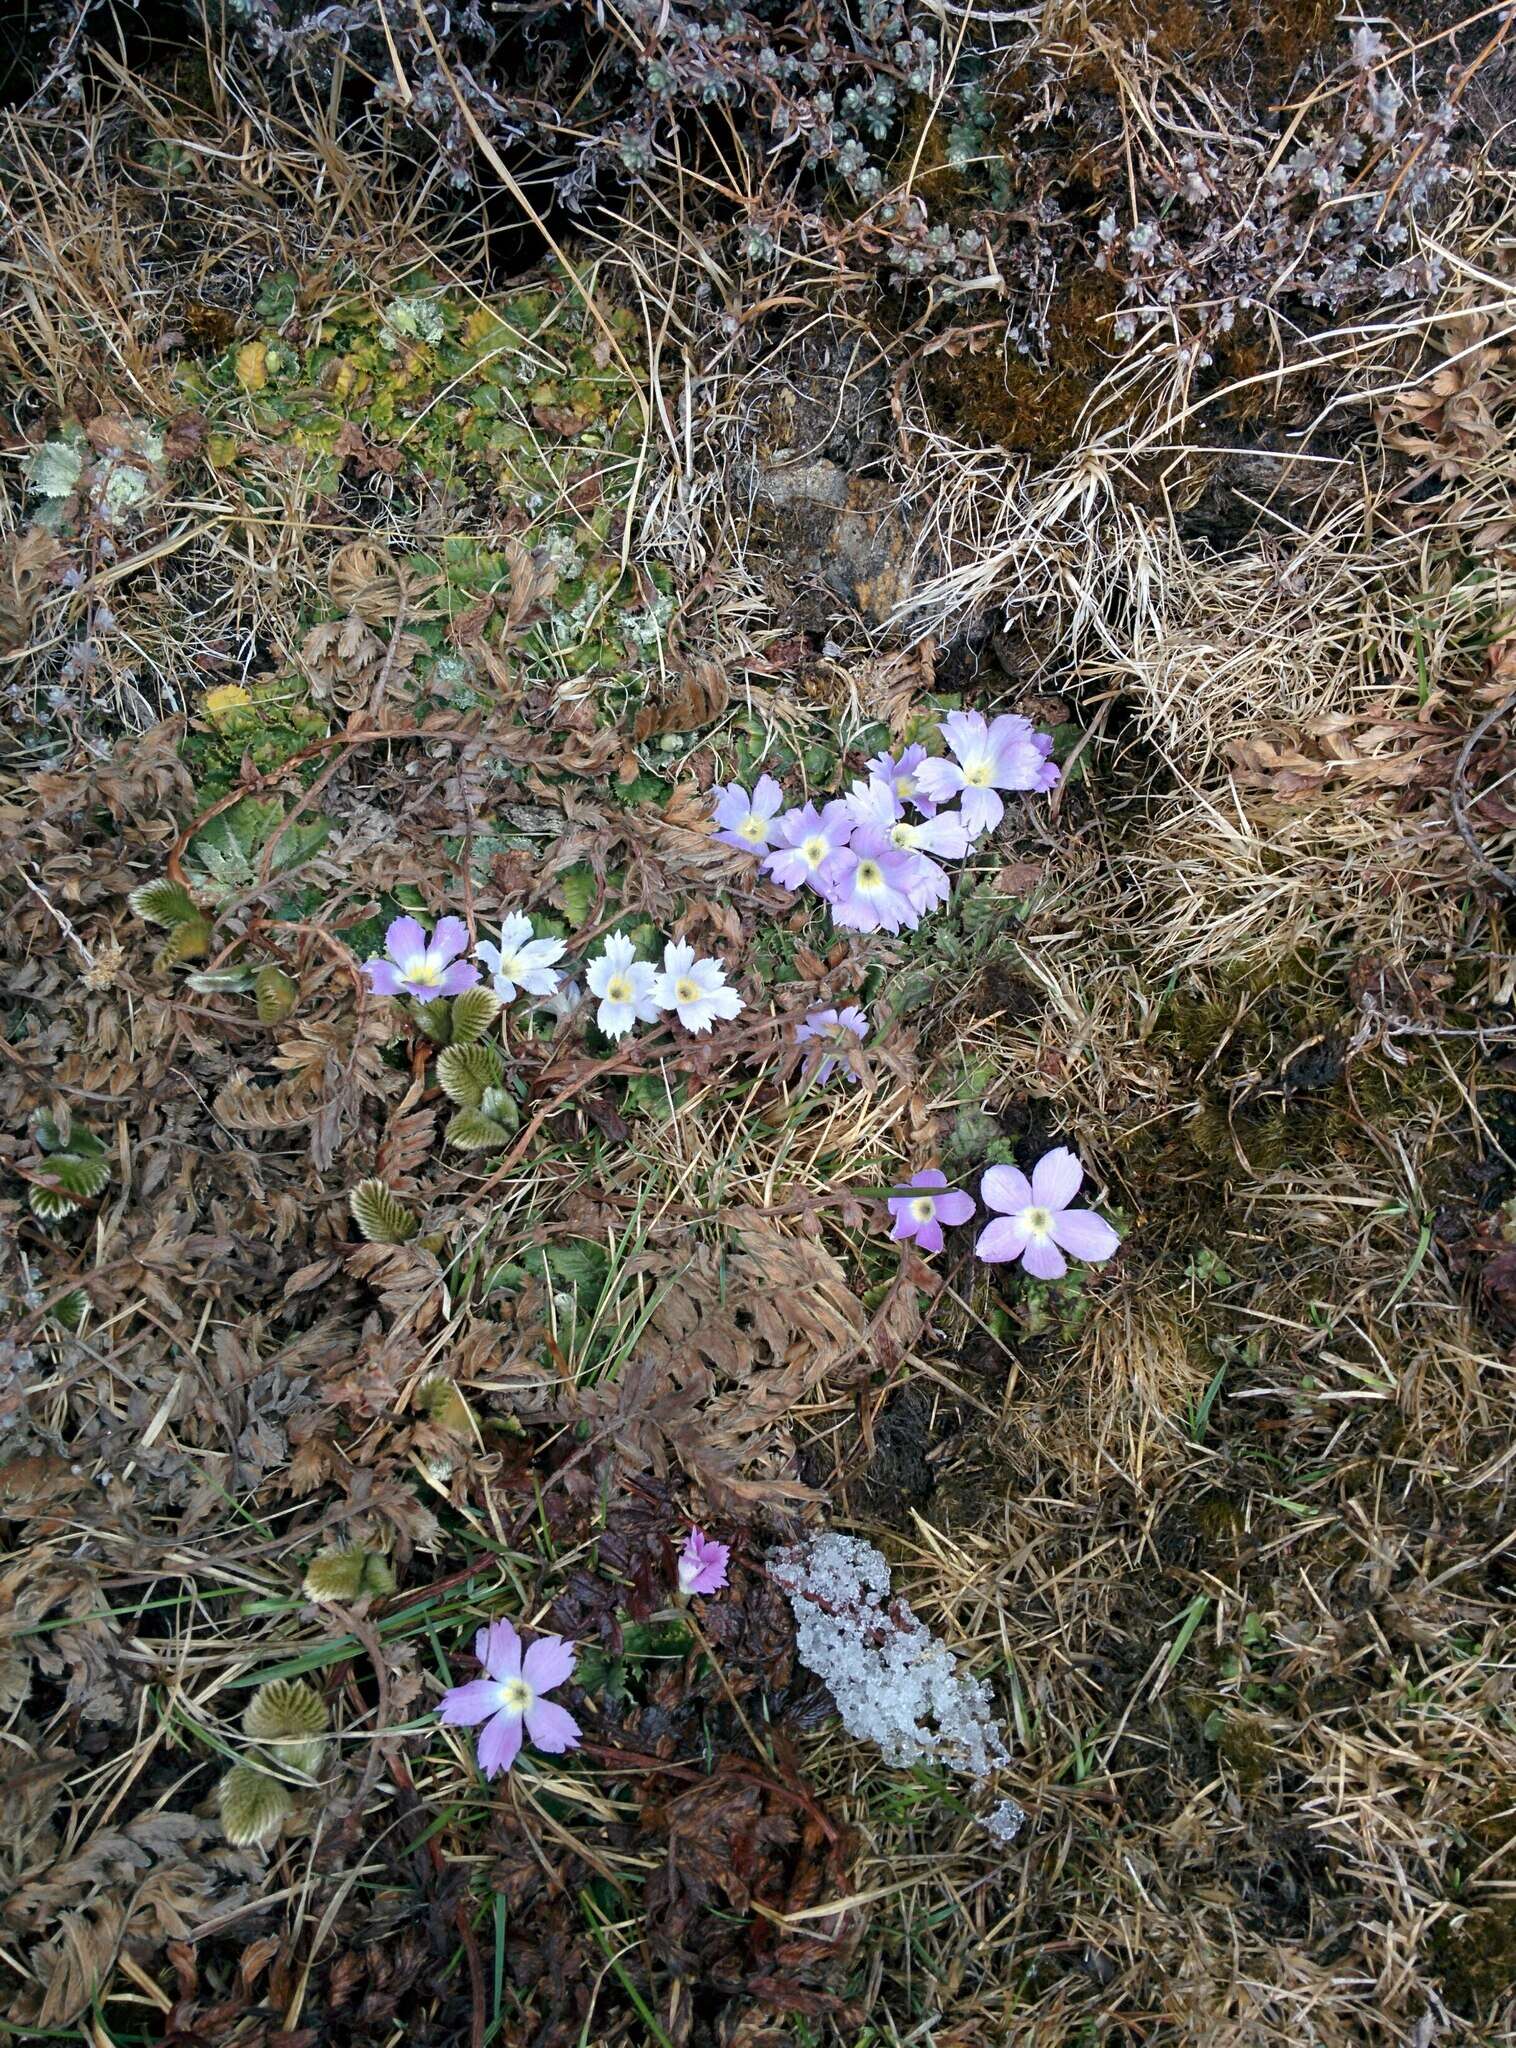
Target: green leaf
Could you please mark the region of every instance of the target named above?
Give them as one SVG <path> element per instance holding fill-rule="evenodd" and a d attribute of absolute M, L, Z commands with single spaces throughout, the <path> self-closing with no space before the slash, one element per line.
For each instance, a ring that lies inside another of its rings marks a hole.
<path fill-rule="evenodd" d="M 211 926 L 205 917 L 198 915 L 173 927 L 164 946 L 160 950 L 153 962 L 155 971 L 161 971 L 194 958 L 202 957 L 210 950 Z"/>
<path fill-rule="evenodd" d="M 141 885 L 129 894 L 128 903 L 133 912 L 143 920 L 170 930 L 199 918 L 201 914 L 198 906 L 185 886 L 167 877 L 160 877 Z"/>
<path fill-rule="evenodd" d="M 477 1435 L 473 1417 L 468 1403 L 453 1381 L 437 1376 L 422 1383 L 417 1394 L 418 1404 L 430 1422 L 436 1427 L 461 1438 L 471 1440 Z"/>
<path fill-rule="evenodd" d="M 185 986 L 198 992 L 210 995 L 221 994 L 244 994 L 254 986 L 255 977 L 253 968 L 245 965 L 233 965 L 192 972 L 185 977 Z"/>
<path fill-rule="evenodd" d="M 486 1089 L 479 1107 L 482 1113 L 492 1121 L 513 1133 L 519 1125 L 520 1113 L 515 1099 L 506 1086 L 499 1085 Z"/>
<path fill-rule="evenodd" d="M 52 1154 L 46 1158 L 46 1169 L 56 1187 L 66 1194 L 82 1201 L 101 1193 L 111 1178 L 110 1162 L 102 1156 L 71 1151 Z"/>
<path fill-rule="evenodd" d="M 437 1081 L 450 1101 L 461 1108 L 478 1109 L 486 1091 L 495 1088 L 503 1077 L 502 1061 L 492 1045 L 482 1042 L 459 1042 L 450 1046 L 440 1054 L 437 1063 Z"/>
<path fill-rule="evenodd" d="M 587 866 L 579 865 L 568 869 L 558 877 L 557 894 L 570 924 L 576 928 L 582 926 L 588 918 L 596 891 L 595 875 Z"/>
<path fill-rule="evenodd" d="M 452 1042 L 461 1046 L 470 1044 L 480 1039 L 500 1013 L 502 1003 L 491 988 L 484 984 L 477 984 L 453 999 L 451 1012 Z"/>
<path fill-rule="evenodd" d="M 88 1307 L 88 1298 L 84 1291 L 77 1289 L 53 1304 L 49 1314 L 71 1332 L 79 1330 L 83 1323 Z"/>
<path fill-rule="evenodd" d="M 276 1679 L 258 1688 L 241 1718 L 243 1730 L 251 1739 L 263 1742 L 300 1741 L 323 1735 L 328 1727 L 328 1713 L 324 1700 L 314 1687 L 302 1680 Z"/>
<path fill-rule="evenodd" d="M 352 1601 L 364 1595 L 385 1595 L 395 1590 L 395 1575 L 389 1560 L 380 1553 L 357 1546 L 328 1548 L 310 1561 L 302 1586 L 307 1598 L 317 1604 Z"/>
<path fill-rule="evenodd" d="M 364 1238 L 371 1242 L 397 1244 L 408 1241 L 419 1229 L 419 1220 L 395 1197 L 381 1179 L 368 1179 L 352 1190 L 349 1197 L 350 1211 Z"/>
<path fill-rule="evenodd" d="M 59 499 L 68 497 L 78 485 L 82 477 L 84 464 L 81 450 L 69 441 L 55 440 L 44 443 L 34 451 L 26 465 L 26 482 L 30 489 L 45 497 Z"/>
<path fill-rule="evenodd" d="M 470 1151 L 504 1149 L 513 1133 L 478 1109 L 462 1109 L 451 1119 L 445 1134 L 446 1142 L 459 1149 Z"/>
<path fill-rule="evenodd" d="M 292 1793 L 284 1784 L 248 1763 L 238 1763 L 221 1779 L 217 1795 L 223 1830 L 229 1843 L 239 1847 L 261 1844 L 271 1839 L 294 1808 Z"/>
<path fill-rule="evenodd" d="M 297 986 L 293 979 L 276 965 L 268 964 L 258 970 L 253 983 L 259 1022 L 265 1025 L 275 1025 L 287 1019 L 294 1010 L 298 996 Z"/>
<path fill-rule="evenodd" d="M 65 1194 L 33 1184 L 28 1189 L 28 1203 L 35 1215 L 44 1222 L 54 1222 L 63 1220 L 77 1211 L 79 1204 Z"/>

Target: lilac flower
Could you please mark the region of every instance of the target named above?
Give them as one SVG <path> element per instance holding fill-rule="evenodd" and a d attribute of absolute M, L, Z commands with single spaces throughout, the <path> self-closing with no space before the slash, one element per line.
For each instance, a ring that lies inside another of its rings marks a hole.
<path fill-rule="evenodd" d="M 713 818 L 718 830 L 715 836 L 722 843 L 753 854 L 766 853 L 772 842 L 772 821 L 784 804 L 784 791 L 774 778 L 765 774 L 760 776 L 750 796 L 740 784 L 732 783 L 715 790 L 716 803 Z"/>
<path fill-rule="evenodd" d="M 795 1029 L 796 1044 L 812 1040 L 819 1040 L 845 1050 L 850 1039 L 861 1043 L 868 1035 L 870 1024 L 865 1012 L 859 1006 L 850 1006 L 840 1010 L 829 1008 L 812 1011 Z M 829 1054 L 822 1058 L 813 1076 L 818 1085 L 823 1085 L 841 1062 L 837 1055 Z M 848 1068 L 848 1078 L 856 1083 L 858 1076 Z"/>
<path fill-rule="evenodd" d="M 910 853 L 905 856 L 908 864 L 904 880 L 905 890 L 918 919 L 934 908 L 948 903 L 951 891 L 949 880 L 944 870 L 923 853 Z"/>
<path fill-rule="evenodd" d="M 708 1537 L 699 1527 L 691 1527 L 678 1560 L 678 1577 L 680 1593 L 687 1595 L 692 1593 L 709 1594 L 727 1586 L 727 1570 L 730 1552 L 728 1546 Z"/>
<path fill-rule="evenodd" d="M 669 942 L 665 948 L 662 973 L 655 978 L 654 998 L 661 1008 L 674 1011 L 685 1028 L 696 1033 L 708 1031 L 717 1018 L 734 1019 L 745 1006 L 738 992 L 726 984 L 724 966 L 713 958 L 696 959 L 693 947 L 684 942 Z"/>
<path fill-rule="evenodd" d="M 870 775 L 887 783 L 901 802 L 910 802 L 925 816 L 931 816 L 937 807 L 922 787 L 918 771 L 929 757 L 925 745 L 916 744 L 906 748 L 898 759 L 885 752 L 872 758 L 865 764 Z"/>
<path fill-rule="evenodd" d="M 490 974 L 494 993 L 506 1004 L 512 1002 L 519 991 L 543 997 L 552 996 L 561 978 L 552 966 L 565 952 L 564 942 L 556 938 L 534 938 L 531 920 L 521 913 L 512 913 L 503 920 L 499 946 L 480 940 L 474 950 Z"/>
<path fill-rule="evenodd" d="M 911 899 L 911 886 L 921 880 L 916 865 L 917 858 L 893 847 L 886 833 L 870 828 L 859 828 L 849 849 L 841 856 L 828 892 L 837 925 L 862 931 L 913 929 L 920 921 L 921 914 Z"/>
<path fill-rule="evenodd" d="M 443 1725 L 474 1726 L 485 1723 L 478 1740 L 478 1762 L 487 1779 L 509 1769 L 521 1747 L 524 1732 L 535 1748 L 554 1756 L 576 1747 L 581 1737 L 577 1723 L 566 1709 L 542 1696 L 571 1677 L 576 1661 L 574 1648 L 557 1634 L 540 1637 L 523 1652 L 520 1638 L 511 1623 L 502 1619 L 477 1632 L 474 1652 L 487 1676 L 446 1691 L 439 1708 Z"/>
<path fill-rule="evenodd" d="M 915 822 L 900 818 L 890 828 L 890 839 L 898 849 L 932 855 L 947 859 L 963 859 L 970 850 L 973 839 L 961 812 L 938 812 L 932 817 Z"/>
<path fill-rule="evenodd" d="M 857 780 L 852 783 L 848 796 L 842 801 L 855 827 L 890 832 L 903 815 L 904 805 L 888 781 L 876 776 L 866 781 Z"/>
<path fill-rule="evenodd" d="M 933 1168 L 918 1171 L 888 1199 L 887 1205 L 894 1219 L 891 1239 L 902 1240 L 914 1237 L 921 1251 L 932 1252 L 940 1250 L 943 1244 L 942 1225 L 953 1226 L 967 1221 L 975 1212 L 975 1202 L 966 1192 L 948 1189 L 945 1173 Z"/>
<path fill-rule="evenodd" d="M 624 1036 L 636 1022 L 655 1022 L 660 1012 L 654 992 L 657 975 L 651 964 L 637 960 L 630 939 L 616 934 L 607 940 L 604 951 L 587 965 L 586 981 L 590 993 L 600 999 L 596 1019 L 601 1030 L 614 1040 Z"/>
<path fill-rule="evenodd" d="M 839 856 L 847 850 L 852 825 L 844 803 L 832 800 L 819 812 L 813 804 L 791 809 L 774 822 L 779 845 L 764 858 L 761 866 L 782 886 L 795 890 L 807 885 L 827 895 L 839 865 Z"/>
<path fill-rule="evenodd" d="M 374 993 L 387 996 L 409 996 L 423 1003 L 457 995 L 480 980 L 479 968 L 456 958 L 469 944 L 468 926 L 455 916 L 440 919 L 430 940 L 423 925 L 413 917 L 401 916 L 392 921 L 386 930 L 385 945 L 388 958 L 379 957 L 362 964 Z"/>
<path fill-rule="evenodd" d="M 930 759 L 921 765 L 916 779 L 934 802 L 945 803 L 961 793 L 963 823 L 977 836 L 997 826 L 1005 812 L 1000 790 L 1049 790 L 1059 781 L 1059 771 L 1049 758 L 1053 742 L 1048 735 L 1035 733 L 1027 719 L 1007 714 L 988 724 L 980 713 L 952 712 L 938 726 L 956 760 Z"/>
<path fill-rule="evenodd" d="M 1063 1252 L 1090 1263 L 1102 1263 L 1116 1251 L 1120 1241 L 1112 1227 L 1092 1210 L 1069 1208 L 1083 1180 L 1083 1168 L 1068 1147 L 1050 1150 L 1035 1166 L 1030 1182 L 1017 1168 L 1004 1165 L 991 1166 L 982 1179 L 981 1194 L 986 1206 L 1001 1213 L 979 1235 L 974 1252 L 987 1263 L 1021 1260 L 1027 1272 L 1040 1279 L 1058 1279 L 1068 1270 Z"/>

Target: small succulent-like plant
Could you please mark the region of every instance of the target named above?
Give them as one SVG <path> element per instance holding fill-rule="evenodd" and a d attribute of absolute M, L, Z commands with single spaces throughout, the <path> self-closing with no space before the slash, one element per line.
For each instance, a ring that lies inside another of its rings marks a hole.
<path fill-rule="evenodd" d="M 447 1142 L 463 1150 L 497 1149 L 508 1143 L 519 1122 L 518 1105 L 505 1083 L 502 1059 L 492 1044 L 479 1040 L 471 1043 L 450 1045 L 438 1056 L 437 1081 L 457 1110 L 447 1127 Z"/>
<path fill-rule="evenodd" d="M 104 1142 L 66 1115 L 42 1109 L 33 1117 L 33 1134 L 42 1159 L 28 1188 L 28 1200 L 33 1213 L 45 1222 L 59 1221 L 74 1213 L 85 1202 L 101 1193 L 111 1178 L 110 1160 Z"/>
<path fill-rule="evenodd" d="M 216 1794 L 224 1832 L 233 1846 L 249 1846 L 269 1841 L 295 1810 L 301 1782 L 315 1778 L 325 1754 L 329 1712 L 320 1695 L 304 1680 L 279 1679 L 259 1687 L 242 1718 L 242 1731 L 254 1748 L 222 1778 Z"/>
<path fill-rule="evenodd" d="M 393 1566 L 383 1552 L 355 1542 L 333 1545 L 318 1553 L 308 1565 L 303 1584 L 305 1596 L 315 1604 L 349 1603 L 365 1596 L 382 1596 L 394 1591 L 396 1582 Z"/>

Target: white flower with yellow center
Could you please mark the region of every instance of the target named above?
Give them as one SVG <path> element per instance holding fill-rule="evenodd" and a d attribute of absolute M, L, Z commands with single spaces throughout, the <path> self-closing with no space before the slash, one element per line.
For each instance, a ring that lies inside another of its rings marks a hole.
<path fill-rule="evenodd" d="M 619 1040 L 638 1022 L 656 1022 L 660 1009 L 653 992 L 658 975 L 652 965 L 637 959 L 630 939 L 616 934 L 608 939 L 603 952 L 587 965 L 586 980 L 590 993 L 599 999 L 596 1021 L 606 1036 Z"/>
<path fill-rule="evenodd" d="M 661 1008 L 675 1012 L 685 1029 L 697 1033 L 707 1031 L 718 1018 L 734 1019 L 745 1006 L 738 992 L 726 984 L 724 967 L 715 959 L 696 957 L 693 947 L 683 941 L 666 944 L 662 971 L 655 981 L 654 995 Z"/>

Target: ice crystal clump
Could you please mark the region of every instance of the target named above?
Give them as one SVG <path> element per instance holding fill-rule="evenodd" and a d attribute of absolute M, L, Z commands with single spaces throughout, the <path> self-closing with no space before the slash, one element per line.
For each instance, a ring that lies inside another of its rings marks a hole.
<path fill-rule="evenodd" d="M 878 1551 L 860 1539 L 826 1532 L 773 1554 L 769 1572 L 787 1596 L 794 1615 L 800 1661 L 828 1685 L 848 1733 L 877 1743 L 889 1763 L 903 1767 L 932 1760 L 980 1779 L 1009 1761 L 987 1683 L 961 1670 L 950 1651 L 936 1640 L 902 1597 L 892 1597 L 888 1563 Z"/>

